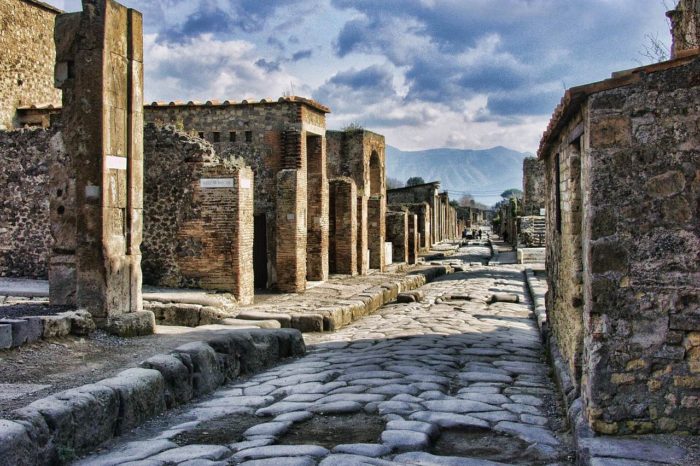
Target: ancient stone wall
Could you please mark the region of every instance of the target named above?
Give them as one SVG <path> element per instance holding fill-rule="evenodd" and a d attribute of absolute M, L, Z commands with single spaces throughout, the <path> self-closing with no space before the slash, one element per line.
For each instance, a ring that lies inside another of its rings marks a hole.
<path fill-rule="evenodd" d="M 386 215 L 386 225 L 387 241 L 392 243 L 392 257 L 394 263 L 400 262 L 407 263 L 409 258 L 408 215 L 406 210 L 400 211 L 389 211 Z"/>
<path fill-rule="evenodd" d="M 47 103 L 59 104 L 61 100 L 60 90 L 54 88 L 54 74 L 55 48 L 53 36 L 55 16 L 61 11 L 48 5 L 30 0 L 3 0 L 0 4 L 0 57 L 0 129 L 11 129 L 17 125 L 16 107 Z"/>
<path fill-rule="evenodd" d="M 387 204 L 404 204 L 427 203 L 430 209 L 429 241 L 431 245 L 440 241 L 442 225 L 441 220 L 441 209 L 438 195 L 439 183 L 426 183 L 426 184 L 390 190 L 387 190 Z M 423 237 L 428 240 L 428 234 Z"/>
<path fill-rule="evenodd" d="M 265 242 L 267 250 L 267 286 L 279 284 L 280 267 L 301 267 L 303 261 L 304 283 L 281 284 L 280 289 L 299 291 L 305 289 L 305 281 L 308 269 L 310 279 L 319 280 L 326 279 L 328 272 L 328 179 L 326 166 L 325 115 L 329 110 L 313 101 L 295 97 L 291 97 L 269 102 L 227 102 L 152 104 L 145 107 L 145 121 L 160 124 L 172 124 L 188 132 L 192 132 L 212 143 L 216 151 L 224 157 L 241 157 L 253 170 L 255 176 L 254 215 L 265 216 Z M 279 187 L 277 177 L 281 170 L 295 170 L 299 172 L 292 181 L 289 175 L 285 175 L 285 185 L 295 190 L 291 193 L 284 193 L 283 203 L 286 210 L 281 213 L 277 211 L 280 204 L 278 197 Z M 306 230 L 301 241 L 294 242 L 288 237 L 278 237 L 283 229 L 288 234 L 290 225 L 277 224 L 280 219 Z M 285 280 L 300 276 L 301 268 L 290 273 L 284 271 Z"/>
<path fill-rule="evenodd" d="M 418 228 L 418 215 L 410 213 L 408 215 L 408 264 L 416 264 L 418 260 L 419 247 L 420 241 L 420 236 Z"/>
<path fill-rule="evenodd" d="M 547 224 L 546 267 L 548 276 L 549 290 L 546 297 L 549 323 L 554 334 L 573 381 L 578 386 L 581 376 L 583 337 L 583 267 L 581 245 L 581 170 L 580 139 L 569 144 L 568 135 L 581 121 L 582 115 L 572 121 L 556 147 L 546 159 L 546 215 L 550 220 Z"/>
<path fill-rule="evenodd" d="M 618 433 L 660 431 L 700 432 L 700 254 L 700 109 L 700 57 L 688 64 L 639 76 L 637 84 L 594 94 L 590 97 L 586 122 L 587 146 L 583 159 L 584 249 L 585 343 L 583 397 L 589 418 L 597 431 Z"/>
<path fill-rule="evenodd" d="M 354 181 L 350 177 L 335 178 L 330 181 L 330 196 L 329 219 L 330 223 L 329 242 L 329 267 L 331 273 L 336 273 L 353 275 L 357 274 L 357 193 Z"/>
<path fill-rule="evenodd" d="M 546 231 L 546 220 L 545 216 L 524 216 L 519 218 L 519 242 L 526 247 L 542 247 L 545 245 Z"/>
<path fill-rule="evenodd" d="M 523 160 L 523 194 L 521 214 L 525 216 L 537 216 L 541 215 L 540 210 L 544 209 L 545 203 L 544 163 L 533 157 L 528 157 Z"/>
<path fill-rule="evenodd" d="M 240 159 L 224 159 L 217 155 L 210 143 L 168 127 L 158 127 L 152 124 L 146 127 L 144 138 L 144 239 L 142 247 L 143 257 L 142 263 L 144 283 L 157 286 L 212 289 L 231 292 L 243 304 L 251 303 L 253 296 L 253 272 L 251 267 L 253 242 L 253 171 Z"/>
<path fill-rule="evenodd" d="M 382 221 L 377 220 L 380 218 L 385 218 L 386 214 L 386 202 L 384 196 L 374 196 L 369 198 L 367 211 L 368 219 L 368 246 L 370 258 L 369 263 L 370 268 L 377 269 L 383 271 L 385 268 L 385 262 L 384 258 L 385 252 L 386 230 L 386 220 Z"/>
<path fill-rule="evenodd" d="M 49 215 L 49 171 L 55 156 L 61 157 L 61 152 L 50 150 L 51 139 L 55 132 L 41 129 L 8 131 L 0 131 L 0 277 L 25 277 L 46 279 L 48 275 L 48 261 L 51 242 Z"/>

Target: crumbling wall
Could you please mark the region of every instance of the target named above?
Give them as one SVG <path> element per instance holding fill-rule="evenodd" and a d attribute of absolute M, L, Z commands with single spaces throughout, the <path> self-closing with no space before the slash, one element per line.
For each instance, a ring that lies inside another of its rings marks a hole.
<path fill-rule="evenodd" d="M 142 263 L 144 283 L 157 286 L 212 289 L 232 292 L 241 303 L 249 303 L 253 296 L 252 252 L 253 242 L 253 171 L 240 159 L 224 159 L 217 155 L 210 143 L 168 127 L 158 127 L 151 124 L 145 128 L 144 161 L 144 236 L 142 247 L 143 258 Z"/>
<path fill-rule="evenodd" d="M 16 126 L 16 107 L 45 103 L 60 104 L 61 96 L 60 90 L 54 88 L 54 75 L 55 47 L 53 36 L 55 17 L 60 11 L 45 4 L 28 0 L 3 0 L 0 4 L 0 48 L 1 52 L 0 57 L 0 129 L 10 129 Z"/>
<path fill-rule="evenodd" d="M 587 124 L 589 143 L 583 159 L 584 199 L 585 340 L 583 396 L 588 416 L 596 431 L 608 433 L 649 432 L 700 432 L 700 190 L 700 106 L 700 58 L 688 64 L 640 76 L 638 84 L 597 93 L 590 97 Z"/>
<path fill-rule="evenodd" d="M 700 47 L 700 0 L 680 0 L 674 10 L 667 12 L 669 18 L 672 26 L 672 57 L 676 57 L 685 51 Z"/>
<path fill-rule="evenodd" d="M 353 275 L 357 274 L 357 194 L 354 181 L 349 177 L 335 178 L 330 181 L 330 207 L 329 211 L 330 228 L 329 267 L 331 273 L 336 273 Z"/>
<path fill-rule="evenodd" d="M 47 278 L 49 254 L 52 242 L 50 233 L 48 188 L 49 182 L 49 171 L 55 156 L 60 164 L 61 151 L 50 151 L 51 140 L 55 132 L 41 129 L 28 129 L 5 132 L 0 130 L 0 276 L 11 277 Z"/>
<path fill-rule="evenodd" d="M 537 216 L 541 215 L 540 210 L 544 208 L 545 200 L 544 163 L 533 157 L 528 157 L 523 160 L 523 193 L 521 214 L 524 216 Z"/>

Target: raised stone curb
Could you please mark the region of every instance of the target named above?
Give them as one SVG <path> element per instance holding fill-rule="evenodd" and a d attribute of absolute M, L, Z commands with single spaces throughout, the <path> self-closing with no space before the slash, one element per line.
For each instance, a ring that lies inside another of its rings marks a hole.
<path fill-rule="evenodd" d="M 82 336 L 86 335 L 95 330 L 96 326 L 89 312 L 82 310 L 65 312 L 54 315 L 24 317 L 13 319 L 0 319 L 0 349 L 15 348 L 28 343 L 32 343 L 42 339 L 57 338 L 65 337 L 71 334 Z"/>
<path fill-rule="evenodd" d="M 36 401 L 14 412 L 12 420 L 0 420 L 0 463 L 18 466 L 44 464 L 62 464 L 67 456 L 88 452 L 114 436 L 121 435 L 166 410 L 213 391 L 243 374 L 250 374 L 287 357 L 302 356 L 305 352 L 305 345 L 300 332 L 293 329 L 259 330 L 225 330 L 213 330 L 211 337 L 204 341 L 185 344 L 166 354 L 159 354 L 141 363 L 140 367 L 126 370 L 113 377 L 91 384 L 64 391 Z"/>

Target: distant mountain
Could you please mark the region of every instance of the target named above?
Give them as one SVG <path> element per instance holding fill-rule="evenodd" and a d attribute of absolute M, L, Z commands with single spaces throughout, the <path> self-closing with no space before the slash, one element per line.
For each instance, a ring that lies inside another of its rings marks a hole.
<path fill-rule="evenodd" d="M 450 194 L 450 199 L 458 200 L 465 193 L 471 193 L 477 201 L 490 205 L 500 201 L 500 193 L 509 188 L 522 189 L 522 173 L 523 159 L 531 154 L 519 152 L 500 146 L 485 150 L 433 149 L 418 151 L 403 151 L 391 146 L 387 146 L 386 161 L 387 176 L 404 182 L 409 178 L 415 176 L 422 177 L 426 182 L 441 181 L 441 191 L 447 190 Z"/>

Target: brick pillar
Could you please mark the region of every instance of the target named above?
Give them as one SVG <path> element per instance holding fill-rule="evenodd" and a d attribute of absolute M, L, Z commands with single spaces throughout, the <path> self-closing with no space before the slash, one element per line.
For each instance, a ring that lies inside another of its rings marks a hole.
<path fill-rule="evenodd" d="M 320 281 L 328 279 L 328 191 L 328 184 L 326 168 L 326 150 L 325 137 L 308 135 L 306 139 L 307 163 L 307 248 L 306 267 L 308 280 Z"/>
<path fill-rule="evenodd" d="M 330 224 L 331 228 L 329 242 L 329 264 L 331 273 L 357 275 L 357 192 L 355 182 L 350 178 L 337 178 L 330 181 Z"/>
<path fill-rule="evenodd" d="M 370 268 L 381 270 L 385 270 L 384 251 L 384 246 L 386 235 L 386 225 L 385 221 L 386 211 L 386 203 L 384 197 L 380 196 L 374 196 L 368 199 L 368 239 L 370 254 Z"/>
<path fill-rule="evenodd" d="M 432 212 L 431 208 L 429 204 L 425 203 L 424 217 L 424 221 L 422 223 L 419 219 L 419 227 L 422 237 L 422 246 L 424 250 L 428 251 L 432 244 Z"/>
<path fill-rule="evenodd" d="M 367 275 L 369 268 L 369 263 L 367 253 L 369 247 L 368 240 L 368 198 L 365 196 L 357 196 L 357 272 L 361 275 Z"/>
<path fill-rule="evenodd" d="M 152 313 L 142 313 L 141 282 L 141 262 L 143 167 L 143 113 L 142 17 L 140 13 L 110 0 L 84 0 L 85 12 L 59 15 L 56 20 L 55 35 L 57 58 L 55 73 L 56 86 L 63 90 L 62 135 L 70 163 L 53 171 L 51 185 L 57 188 L 51 193 L 52 231 L 56 241 L 52 251 L 50 278 L 51 296 L 55 304 L 75 304 L 90 311 L 100 326 L 110 329 L 114 320 L 128 314 L 143 325 L 136 331 L 132 325 L 131 333 L 149 333 L 153 330 Z"/>
<path fill-rule="evenodd" d="M 408 214 L 408 264 L 416 264 L 418 259 L 418 254 L 420 239 L 420 235 L 418 231 L 418 216 L 414 214 Z"/>
<path fill-rule="evenodd" d="M 392 254 L 394 262 L 401 262 L 408 263 L 408 214 L 404 211 L 399 212 L 387 212 L 386 217 L 386 227 L 387 241 L 392 242 Z"/>
<path fill-rule="evenodd" d="M 233 239 L 231 246 L 232 262 L 232 274 L 234 278 L 233 289 L 234 295 L 241 305 L 252 304 L 254 299 L 254 273 L 253 266 L 254 224 L 254 173 L 248 166 L 238 171 L 235 178 L 235 187 L 237 192 Z"/>
<path fill-rule="evenodd" d="M 306 252 L 307 230 L 305 218 L 306 193 L 298 170 L 290 169 L 280 170 L 277 175 L 276 224 L 276 260 L 277 288 L 283 292 L 294 293 L 303 292 L 306 287 Z"/>

